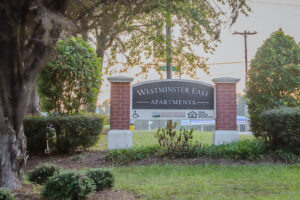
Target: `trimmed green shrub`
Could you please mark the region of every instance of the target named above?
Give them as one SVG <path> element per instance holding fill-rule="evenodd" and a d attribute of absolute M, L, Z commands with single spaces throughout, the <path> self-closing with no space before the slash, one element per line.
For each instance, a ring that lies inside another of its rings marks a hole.
<path fill-rule="evenodd" d="M 48 140 L 50 149 L 52 152 L 61 153 L 68 153 L 77 150 L 82 150 L 90 147 L 96 144 L 103 129 L 103 116 L 94 114 L 78 114 L 76 115 L 64 115 L 41 117 L 27 117 L 24 126 L 25 134 L 29 141 L 34 141 L 37 143 L 41 143 L 42 145 L 35 149 L 34 153 L 41 153 L 45 152 L 46 146 L 45 144 Z M 32 142 L 27 145 L 30 150 Z M 40 129 L 38 129 L 34 126 L 37 124 Z"/>
<path fill-rule="evenodd" d="M 109 189 L 113 187 L 114 182 L 114 178 L 110 171 L 99 169 L 91 169 L 93 170 L 89 170 L 86 174 L 87 177 L 91 179 L 94 183 L 97 191 L 101 191 L 105 189 Z"/>
<path fill-rule="evenodd" d="M 0 188 L 0 200 L 16 200 L 15 196 L 14 196 L 10 190 L 4 188 Z"/>
<path fill-rule="evenodd" d="M 99 115 L 91 114 L 81 114 L 79 115 L 69 115 L 55 116 L 51 117 L 51 123 L 55 131 L 56 136 L 56 140 L 54 144 L 50 144 L 55 152 L 62 153 L 68 153 L 73 151 L 79 148 L 81 149 L 85 149 L 92 146 L 96 144 L 103 129 L 103 117 Z"/>
<path fill-rule="evenodd" d="M 45 111 L 50 112 L 69 114 L 73 114 L 82 111 L 86 111 L 88 107 L 94 111 L 98 94 L 101 84 L 101 58 L 98 58 L 96 52 L 87 42 L 80 38 L 75 38 L 73 37 L 68 39 L 58 41 L 56 47 L 56 56 L 52 61 L 47 64 L 45 68 L 41 73 L 38 80 L 38 90 L 41 96 L 42 107 Z"/>
<path fill-rule="evenodd" d="M 55 165 L 46 163 L 44 164 L 42 164 L 37 167 L 32 171 L 28 174 L 29 181 L 39 184 L 43 184 L 47 181 L 52 177 L 56 175 L 57 175 L 63 171 L 61 168 Z"/>
<path fill-rule="evenodd" d="M 90 179 L 86 176 L 78 173 L 72 172 L 69 172 L 58 175 L 57 175 L 49 179 L 45 184 L 44 188 L 42 192 L 43 197 L 47 200 L 80 200 L 84 199 L 96 188 L 92 180 Z"/>
<path fill-rule="evenodd" d="M 300 107 L 294 108 L 282 107 L 278 109 L 272 109 L 265 112 L 260 115 L 260 120 L 264 125 L 262 128 L 263 132 L 260 136 L 266 141 L 275 149 L 289 149 L 289 151 L 297 153 L 300 155 Z"/>
<path fill-rule="evenodd" d="M 24 132 L 27 139 L 27 149 L 30 154 L 43 154 L 47 148 L 47 139 L 49 140 L 53 138 L 54 135 L 50 128 L 50 124 L 48 119 L 47 117 L 37 116 L 28 116 L 23 119 Z"/>

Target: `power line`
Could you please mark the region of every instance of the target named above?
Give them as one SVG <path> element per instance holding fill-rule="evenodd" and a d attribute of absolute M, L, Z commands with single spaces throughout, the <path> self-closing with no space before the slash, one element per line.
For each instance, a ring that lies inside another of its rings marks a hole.
<path fill-rule="evenodd" d="M 241 64 L 245 62 L 241 61 L 230 61 L 232 62 L 228 61 L 230 62 L 224 62 L 210 63 L 206 63 L 206 65 L 221 65 L 236 64 Z M 146 63 L 145 65 L 149 66 L 150 65 L 155 66 L 158 64 L 154 63 Z M 128 63 L 122 62 L 115 62 L 112 64 L 126 64 Z M 103 62 L 106 63 L 108 62 Z"/>
<path fill-rule="evenodd" d="M 215 63 L 208 63 L 205 65 L 221 65 L 234 64 L 241 64 L 245 62 L 240 62 L 242 61 L 238 62 L 229 62 Z"/>
<path fill-rule="evenodd" d="M 273 2 L 259 1 L 251 1 L 254 3 L 264 4 L 269 5 L 285 6 L 295 7 L 299 7 L 300 9 L 300 5 L 298 4 L 293 4 L 279 3 L 273 3 L 275 2 L 271 3 Z"/>

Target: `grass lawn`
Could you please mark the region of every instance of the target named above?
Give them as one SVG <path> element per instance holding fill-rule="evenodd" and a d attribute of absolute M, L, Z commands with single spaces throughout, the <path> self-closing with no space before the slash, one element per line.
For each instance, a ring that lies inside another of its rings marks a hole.
<path fill-rule="evenodd" d="M 155 135 L 156 131 L 150 131 L 152 132 L 146 131 L 134 131 L 133 134 L 133 146 L 151 146 L 157 144 L 158 144 L 157 140 L 154 135 Z M 194 134 L 193 142 L 198 142 L 202 144 L 212 144 L 213 137 L 213 133 L 211 132 L 205 132 L 195 131 Z M 107 150 L 107 135 L 103 135 L 99 141 L 95 146 L 90 149 L 94 150 Z M 250 135 L 240 135 L 240 139 L 253 139 L 254 137 Z"/>
<path fill-rule="evenodd" d="M 173 165 L 162 165 L 123 167 L 113 168 L 112 171 L 116 179 L 115 184 L 115 188 L 119 190 L 125 190 L 135 194 L 142 199 L 167 199 L 178 200 L 182 199 L 186 200 L 205 199 L 244 199 L 242 200 L 253 199 L 269 200 L 278 199 L 286 199 L 293 200 L 300 199 L 300 164 L 296 165 L 264 165 L 242 166 L 216 165 L 197 165 L 193 166 Z"/>

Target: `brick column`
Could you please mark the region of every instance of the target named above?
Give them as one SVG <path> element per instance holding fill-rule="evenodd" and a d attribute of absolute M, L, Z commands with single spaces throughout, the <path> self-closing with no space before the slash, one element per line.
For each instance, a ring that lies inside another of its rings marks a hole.
<path fill-rule="evenodd" d="M 234 78 L 226 77 L 216 78 L 212 80 L 216 85 L 216 130 L 214 134 L 214 144 L 217 145 L 221 144 L 230 143 L 238 140 L 239 136 L 237 131 L 236 118 L 237 113 L 236 96 L 236 85 L 239 80 Z"/>
<path fill-rule="evenodd" d="M 127 77 L 117 76 L 119 77 L 109 77 L 108 79 L 111 83 L 110 107 L 110 130 L 108 136 L 108 148 L 111 149 L 130 148 L 132 145 L 132 133 L 129 131 L 130 127 L 130 84 L 133 80 L 133 78 Z"/>

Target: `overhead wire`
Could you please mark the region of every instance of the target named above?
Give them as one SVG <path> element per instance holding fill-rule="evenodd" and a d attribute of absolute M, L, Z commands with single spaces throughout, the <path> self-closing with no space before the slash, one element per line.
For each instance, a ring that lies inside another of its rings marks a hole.
<path fill-rule="evenodd" d="M 245 62 L 239 61 L 233 61 L 231 62 L 225 62 L 211 63 L 206 63 L 206 65 L 220 65 L 235 64 L 241 64 Z M 124 62 L 114 62 L 114 64 L 127 64 Z M 148 63 L 144 65 L 153 65 L 154 66 L 158 64 L 155 63 Z"/>
<path fill-rule="evenodd" d="M 250 2 L 262 4 L 272 5 L 283 6 L 298 7 L 300 8 L 300 5 L 299 4 L 295 4 L 283 3 L 269 2 L 265 1 L 255 0 L 256 1 L 252 1 Z"/>

